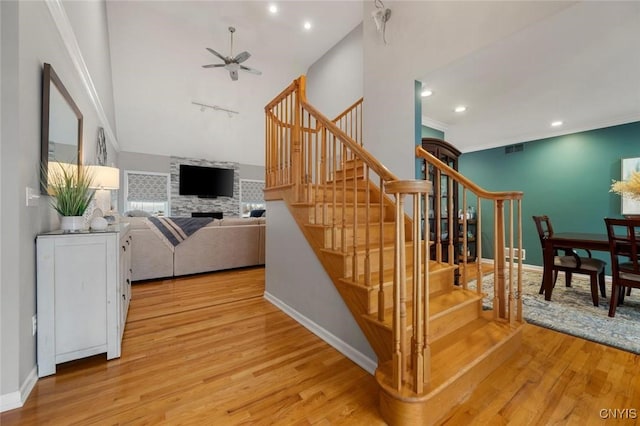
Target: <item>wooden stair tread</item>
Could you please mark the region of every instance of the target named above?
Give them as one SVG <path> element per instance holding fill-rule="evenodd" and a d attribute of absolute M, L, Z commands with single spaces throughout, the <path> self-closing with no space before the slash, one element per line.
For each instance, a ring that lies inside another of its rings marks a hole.
<path fill-rule="evenodd" d="M 451 291 L 430 295 L 429 302 L 430 320 L 433 321 L 435 319 L 471 303 L 477 303 L 482 299 L 482 295 L 479 295 L 475 292 L 463 289 L 455 286 Z M 393 319 L 393 307 L 388 307 L 384 313 L 384 319 L 382 325 L 391 328 Z M 407 318 L 411 318 L 413 314 L 413 305 L 411 301 L 407 301 L 406 311 L 407 313 Z M 372 314 L 370 319 L 374 321 L 379 322 L 377 314 Z"/>
<path fill-rule="evenodd" d="M 302 201 L 292 202 L 291 205 L 295 207 L 320 207 L 325 204 L 330 209 L 333 205 L 332 201 L 327 201 L 319 200 L 317 201 Z M 353 208 L 355 202 L 351 201 L 347 201 L 343 206 L 341 202 L 336 204 L 336 209 L 347 208 Z M 376 202 L 369 202 L 370 209 L 371 208 L 379 209 L 381 204 L 382 203 Z M 364 210 L 367 204 L 368 203 L 362 202 L 358 202 L 357 205 L 358 209 Z"/>
<path fill-rule="evenodd" d="M 457 265 L 450 265 L 446 263 L 440 263 L 436 261 L 430 260 L 429 263 L 429 270 L 430 274 L 445 273 L 457 269 Z M 394 270 L 383 270 L 383 282 L 393 282 L 394 276 Z M 371 272 L 371 283 L 378 283 L 380 274 L 378 270 Z M 412 279 L 413 267 L 411 264 L 406 267 L 406 275 L 408 279 Z M 359 275 L 359 282 L 364 282 L 364 274 Z M 421 262 L 422 266 L 424 264 Z"/>
<path fill-rule="evenodd" d="M 429 262 L 429 270 L 430 274 L 446 273 L 458 268 L 457 265 L 450 265 L 446 263 L 442 263 L 431 260 Z M 383 272 L 383 282 L 385 286 L 393 284 L 394 276 L 394 271 L 391 269 L 385 269 Z M 380 274 L 379 270 L 371 271 L 370 278 L 371 288 L 376 290 L 379 286 L 379 280 Z M 358 275 L 358 281 L 354 282 L 352 278 L 346 278 L 342 280 L 348 283 L 356 285 L 362 285 L 365 281 L 365 274 L 363 273 Z M 408 281 L 412 281 L 413 265 L 406 265 L 406 274 Z"/>
<path fill-rule="evenodd" d="M 354 248 L 351 245 L 345 253 L 341 250 L 335 250 L 328 248 L 323 248 L 319 250 L 332 254 L 344 255 L 349 256 L 353 255 Z M 356 251 L 358 255 L 362 255 L 366 254 L 366 247 L 363 243 L 356 246 Z M 385 250 L 394 250 L 394 243 L 385 243 L 382 249 Z M 380 248 L 377 244 L 370 248 L 370 253 L 376 252 L 377 254 L 380 249 Z M 406 241 L 406 251 L 410 250 L 413 244 L 413 241 Z"/>
<path fill-rule="evenodd" d="M 327 224 L 322 224 L 311 223 L 304 225 L 313 228 L 317 228 L 330 229 L 335 226 L 336 229 L 340 229 L 343 227 L 341 223 L 335 225 Z M 370 222 L 368 225 L 371 227 L 378 227 L 381 223 L 376 221 L 377 222 Z M 384 221 L 383 224 L 385 226 L 391 226 L 395 225 L 395 222 L 391 221 Z M 344 227 L 350 229 L 354 227 L 354 223 L 346 223 Z M 359 222 L 357 225 L 359 227 L 364 227 L 368 224 Z"/>
<path fill-rule="evenodd" d="M 432 344 L 432 386 L 434 387 L 445 382 L 455 375 L 458 370 L 473 363 L 479 356 L 502 342 L 515 331 L 508 323 L 494 321 L 488 318 L 481 318 L 457 330 L 446 337 Z M 488 317 L 493 313 L 487 313 Z"/>
<path fill-rule="evenodd" d="M 495 322 L 487 315 L 476 320 L 454 331 L 442 339 L 431 343 L 431 382 L 425 389 L 422 395 L 417 395 L 404 386 L 400 393 L 405 398 L 409 399 L 426 400 L 466 372 L 493 350 L 497 350 L 501 345 L 506 343 L 521 330 L 523 323 L 517 323 L 515 327 L 511 327 L 506 321 Z M 383 378 L 383 383 L 389 384 L 391 376 L 391 362 L 389 361 L 378 368 L 377 376 L 380 382 L 380 374 Z"/>

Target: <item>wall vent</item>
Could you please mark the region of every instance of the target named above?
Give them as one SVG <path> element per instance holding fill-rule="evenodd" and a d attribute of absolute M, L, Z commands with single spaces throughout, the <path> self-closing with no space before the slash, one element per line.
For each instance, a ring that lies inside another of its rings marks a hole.
<path fill-rule="evenodd" d="M 509 145 L 510 146 L 505 146 L 505 154 L 509 154 L 517 152 L 522 152 L 524 149 L 524 144 L 520 143 L 519 144 Z"/>
<path fill-rule="evenodd" d="M 526 250 L 524 249 L 520 250 L 516 248 L 514 248 L 514 256 L 513 260 L 518 260 L 519 258 L 519 254 L 521 253 L 522 255 L 521 260 L 525 260 L 526 258 Z M 510 259 L 510 248 L 506 247 L 505 248 L 505 257 L 506 259 Z"/>

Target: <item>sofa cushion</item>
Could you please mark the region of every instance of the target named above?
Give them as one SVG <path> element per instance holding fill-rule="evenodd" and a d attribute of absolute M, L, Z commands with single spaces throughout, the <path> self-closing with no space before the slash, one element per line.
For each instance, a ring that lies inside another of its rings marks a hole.
<path fill-rule="evenodd" d="M 125 216 L 121 218 L 121 222 L 125 223 L 129 223 L 130 227 L 130 229 L 147 229 L 149 228 L 148 223 L 145 217 L 127 217 Z"/>
<path fill-rule="evenodd" d="M 220 226 L 234 226 L 255 225 L 264 223 L 264 218 L 250 218 L 252 217 L 246 218 L 232 217 L 230 218 L 224 218 L 220 220 Z"/>

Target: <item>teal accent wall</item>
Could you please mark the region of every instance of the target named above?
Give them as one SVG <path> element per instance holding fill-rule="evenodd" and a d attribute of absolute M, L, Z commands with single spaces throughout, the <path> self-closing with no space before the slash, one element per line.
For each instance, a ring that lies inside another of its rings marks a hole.
<path fill-rule="evenodd" d="M 424 125 L 422 125 L 422 137 L 429 137 L 436 138 L 444 140 L 444 132 L 441 131 Z"/>
<path fill-rule="evenodd" d="M 549 216 L 556 232 L 579 232 L 606 233 L 603 217 L 620 217 L 620 196 L 609 192 L 611 181 L 620 179 L 622 158 L 640 157 L 640 122 L 633 123 L 538 140 L 525 142 L 523 151 L 506 154 L 504 147 L 462 154 L 459 160 L 459 171 L 482 187 L 490 191 L 516 190 L 524 192 L 522 212 L 523 232 L 523 246 L 526 251 L 525 264 L 542 265 L 542 252 L 532 216 L 545 214 Z M 492 213 L 483 217 L 483 238 L 492 238 Z M 610 263 L 609 253 L 593 252 L 593 256 Z M 486 251 L 482 257 L 490 257 Z"/>
<path fill-rule="evenodd" d="M 422 143 L 422 138 L 427 137 L 442 139 L 444 140 L 444 132 L 421 124 L 421 131 L 420 138 L 417 143 L 419 145 Z M 422 179 L 422 174 L 421 170 L 422 160 L 416 157 L 415 162 L 415 179 Z"/>

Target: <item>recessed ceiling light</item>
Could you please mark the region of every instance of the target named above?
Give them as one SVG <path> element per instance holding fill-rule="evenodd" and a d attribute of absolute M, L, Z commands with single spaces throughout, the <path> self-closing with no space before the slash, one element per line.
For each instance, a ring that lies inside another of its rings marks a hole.
<path fill-rule="evenodd" d="M 552 127 L 558 127 L 563 125 L 563 121 L 557 120 L 559 121 L 553 121 L 551 124 Z"/>
<path fill-rule="evenodd" d="M 434 93 L 431 90 L 427 89 L 423 90 L 421 93 L 422 98 L 423 97 L 428 97 L 432 95 Z"/>
<path fill-rule="evenodd" d="M 457 113 L 461 113 L 466 111 L 467 108 L 468 107 L 460 105 L 462 106 L 458 106 L 453 110 Z"/>
<path fill-rule="evenodd" d="M 271 14 L 276 14 L 278 12 L 278 8 L 276 4 L 270 4 L 268 9 Z"/>
<path fill-rule="evenodd" d="M 304 26 L 305 31 L 306 30 L 310 30 L 312 26 L 310 21 L 305 21 L 303 26 Z"/>

